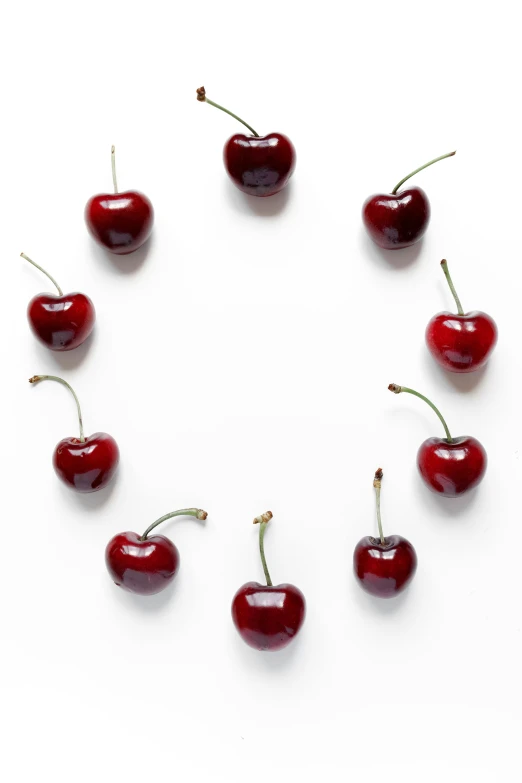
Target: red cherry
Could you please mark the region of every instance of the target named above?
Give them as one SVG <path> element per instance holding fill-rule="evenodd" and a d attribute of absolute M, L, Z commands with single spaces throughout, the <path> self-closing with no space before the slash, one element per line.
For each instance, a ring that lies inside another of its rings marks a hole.
<path fill-rule="evenodd" d="M 61 289 L 54 279 L 41 267 L 22 252 L 22 257 L 42 272 L 51 280 L 58 290 L 58 295 L 42 293 L 35 296 L 28 305 L 27 314 L 31 329 L 39 341 L 47 347 L 55 351 L 66 351 L 74 349 L 83 343 L 93 330 L 95 319 L 95 308 L 89 297 L 82 293 L 69 293 L 64 295 Z"/>
<path fill-rule="evenodd" d="M 391 194 L 377 194 L 368 198 L 363 205 L 362 214 L 364 224 L 369 235 L 374 242 L 385 249 L 399 249 L 412 245 L 422 237 L 427 229 L 430 217 L 430 205 L 426 194 L 421 188 L 415 187 L 398 192 L 400 187 L 411 177 L 431 165 L 441 160 L 456 155 L 454 151 L 438 157 L 420 167 L 402 179 L 393 190 Z"/>
<path fill-rule="evenodd" d="M 97 242 L 115 254 L 123 255 L 131 253 L 143 245 L 150 235 L 152 230 L 154 215 L 153 207 L 149 199 L 142 193 L 135 191 L 118 192 L 115 168 L 115 150 L 114 145 L 111 149 L 111 156 L 114 190 L 114 194 L 102 194 L 94 196 L 88 201 L 85 210 L 85 218 L 88 230 Z"/>
<path fill-rule="evenodd" d="M 273 195 L 285 187 L 294 171 L 296 162 L 295 148 L 288 137 L 280 133 L 273 133 L 261 136 L 249 125 L 236 115 L 206 97 L 205 87 L 197 89 L 197 97 L 199 101 L 206 102 L 232 116 L 248 128 L 254 135 L 235 134 L 226 142 L 223 153 L 225 167 L 233 183 L 242 191 L 252 196 L 265 197 Z"/>
<path fill-rule="evenodd" d="M 433 437 L 428 439 L 421 444 L 417 456 L 417 463 L 420 474 L 427 486 L 433 491 L 447 497 L 457 497 L 477 486 L 483 479 L 487 465 L 487 455 L 485 450 L 478 440 L 470 436 L 463 436 L 452 438 L 446 423 L 440 412 L 431 401 L 421 394 L 407 387 L 390 384 L 388 389 L 396 394 L 403 392 L 413 394 L 426 402 L 436 413 L 444 427 L 446 434 L 446 439 Z"/>
<path fill-rule="evenodd" d="M 80 431 L 80 438 L 70 437 L 62 439 L 55 448 L 53 456 L 53 466 L 59 478 L 68 486 L 80 493 L 95 492 L 105 487 L 112 479 L 116 471 L 119 460 L 119 450 L 116 442 L 108 433 L 98 432 L 88 437 L 84 436 L 83 425 L 79 401 L 72 387 L 65 381 L 57 376 L 45 375 L 36 375 L 29 379 L 31 385 L 46 380 L 57 381 L 69 389 L 75 400 L 77 408 Z"/>
<path fill-rule="evenodd" d="M 273 514 L 269 511 L 254 520 L 254 524 L 259 524 L 259 548 L 267 585 L 264 586 L 256 582 L 248 582 L 238 589 L 233 599 L 231 608 L 233 621 L 240 635 L 249 646 L 262 651 L 275 651 L 286 647 L 298 633 L 304 621 L 306 610 L 306 602 L 303 594 L 295 585 L 285 583 L 273 586 L 268 570 L 264 553 L 264 536 L 267 525 Z"/>
<path fill-rule="evenodd" d="M 496 344 L 498 334 L 495 322 L 488 314 L 478 311 L 464 312 L 450 276 L 447 261 L 443 258 L 441 265 L 456 302 L 458 313 L 442 312 L 434 316 L 430 321 L 426 329 L 426 343 L 433 357 L 444 369 L 457 373 L 465 373 L 472 372 L 484 366 Z"/>
<path fill-rule="evenodd" d="M 375 474 L 374 485 L 376 492 L 377 516 L 379 531 L 379 539 L 368 536 L 361 539 L 354 550 L 353 561 L 355 575 L 364 589 L 371 594 L 383 598 L 390 598 L 399 593 L 409 584 L 415 573 L 417 566 L 417 556 L 414 548 L 408 540 L 398 535 L 384 537 L 382 527 L 380 511 L 380 497 L 382 470 L 378 469 Z"/>
<path fill-rule="evenodd" d="M 165 515 L 152 524 L 142 536 L 132 532 L 124 532 L 113 537 L 106 547 L 105 560 L 108 571 L 115 584 L 130 592 L 142 595 L 152 595 L 165 589 L 173 580 L 179 568 L 180 559 L 178 549 L 167 537 L 160 535 L 148 537 L 149 533 L 162 522 L 175 516 L 186 515 L 202 520 L 207 519 L 207 513 L 199 509 L 182 509 Z"/>

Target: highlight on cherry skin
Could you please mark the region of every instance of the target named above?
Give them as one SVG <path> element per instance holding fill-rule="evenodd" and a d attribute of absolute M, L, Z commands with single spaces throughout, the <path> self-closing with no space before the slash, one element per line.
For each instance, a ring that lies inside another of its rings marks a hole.
<path fill-rule="evenodd" d="M 49 293 L 41 293 L 34 296 L 29 303 L 27 310 L 27 315 L 30 327 L 36 338 L 46 347 L 54 351 L 67 351 L 75 349 L 87 339 L 93 330 L 95 321 L 95 308 L 90 298 L 83 293 L 77 292 L 64 294 L 62 290 L 54 278 L 44 269 L 22 252 L 20 256 L 38 269 L 53 283 L 59 294 Z"/>
<path fill-rule="evenodd" d="M 237 133 L 230 137 L 225 144 L 223 152 L 224 165 L 231 180 L 240 190 L 252 196 L 265 197 L 271 196 L 282 190 L 287 184 L 295 169 L 296 161 L 296 154 L 294 146 L 288 137 L 281 133 L 272 133 L 260 136 L 250 125 L 227 109 L 208 98 L 204 86 L 196 89 L 198 101 L 207 103 L 219 109 L 237 120 L 249 130 L 251 134 Z"/>
<path fill-rule="evenodd" d="M 132 253 L 144 244 L 151 234 L 154 220 L 154 211 L 150 201 L 143 193 L 133 190 L 118 192 L 115 162 L 115 146 L 111 147 L 111 161 L 114 193 L 104 193 L 91 197 L 87 203 L 84 214 L 87 227 L 94 240 L 114 254 L 125 255 Z"/>
<path fill-rule="evenodd" d="M 119 449 L 115 440 L 108 434 L 104 432 L 97 432 L 89 436 L 84 435 L 83 421 L 78 397 L 70 385 L 63 379 L 57 376 L 47 375 L 35 375 L 29 379 L 29 383 L 36 384 L 48 380 L 58 382 L 67 388 L 73 396 L 76 403 L 79 425 L 79 437 L 72 436 L 63 438 L 56 446 L 53 453 L 53 467 L 58 477 L 69 487 L 79 493 L 88 493 L 98 491 L 107 486 L 114 476 L 119 462 Z"/>
<path fill-rule="evenodd" d="M 266 581 L 266 586 L 254 581 L 246 583 L 238 589 L 233 599 L 231 608 L 233 621 L 238 632 L 247 645 L 259 651 L 275 651 L 283 649 L 293 640 L 300 630 L 305 619 L 306 605 L 303 593 L 294 585 L 287 583 L 273 585 L 267 566 L 264 550 L 264 537 L 267 525 L 272 518 L 272 512 L 268 511 L 253 520 L 254 524 L 259 524 L 259 550 Z"/>
<path fill-rule="evenodd" d="M 487 454 L 481 443 L 475 438 L 471 436 L 452 437 L 445 420 L 440 412 L 430 400 L 415 390 L 395 384 L 389 384 L 388 389 L 396 394 L 409 393 L 421 399 L 431 407 L 438 417 L 445 431 L 446 438 L 431 437 L 424 441 L 419 448 L 417 455 L 417 465 L 421 476 L 428 488 L 434 492 L 448 498 L 458 497 L 476 487 L 484 477 L 487 465 Z"/>
<path fill-rule="evenodd" d="M 367 198 L 363 205 L 362 212 L 363 222 L 369 236 L 376 244 L 385 249 L 399 249 L 407 247 L 420 240 L 427 230 L 431 213 L 430 204 L 426 193 L 419 187 L 411 187 L 404 190 L 399 190 L 405 182 L 421 171 L 441 160 L 456 155 L 454 151 L 438 157 L 419 167 L 399 181 L 391 193 L 379 193 Z"/>
<path fill-rule="evenodd" d="M 111 577 L 116 585 L 129 592 L 141 595 L 151 595 L 161 592 L 172 582 L 179 568 L 180 559 L 178 549 L 170 539 L 163 535 L 149 535 L 157 526 L 169 519 L 180 516 L 191 516 L 204 521 L 207 517 L 207 512 L 196 508 L 180 509 L 166 514 L 151 524 L 141 536 L 134 532 L 125 532 L 115 535 L 107 545 L 105 553 L 106 566 Z"/>
<path fill-rule="evenodd" d="M 479 311 L 464 312 L 449 272 L 447 261 L 443 259 L 440 263 L 457 306 L 457 314 L 445 311 L 437 314 L 429 322 L 426 329 L 425 338 L 429 351 L 438 364 L 446 370 L 456 373 L 470 373 L 482 368 L 487 362 L 496 344 L 498 336 L 497 326 L 493 318 L 486 313 Z"/>
<path fill-rule="evenodd" d="M 408 540 L 398 535 L 384 536 L 381 519 L 380 498 L 383 471 L 379 468 L 375 473 L 373 484 L 376 497 L 376 508 L 379 537 L 365 536 L 358 543 L 355 548 L 353 558 L 354 574 L 362 588 L 367 592 L 379 598 L 390 598 L 402 592 L 410 583 L 417 569 L 417 556 L 414 548 Z"/>

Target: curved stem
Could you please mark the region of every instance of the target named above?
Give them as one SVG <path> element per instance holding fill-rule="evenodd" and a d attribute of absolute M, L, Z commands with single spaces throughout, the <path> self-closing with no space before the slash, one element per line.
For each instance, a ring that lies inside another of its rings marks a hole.
<path fill-rule="evenodd" d="M 392 194 L 396 194 L 399 188 L 410 178 L 421 171 L 439 161 L 453 156 L 456 154 L 456 151 L 452 151 L 452 152 L 442 155 L 432 160 L 427 163 L 416 169 L 401 180 L 395 187 L 392 191 Z"/>
<path fill-rule="evenodd" d="M 375 473 L 373 484 L 375 489 L 376 499 L 376 508 L 377 518 L 380 540 L 382 545 L 385 545 L 386 542 L 383 533 L 381 518 L 380 502 L 381 484 L 383 473 L 382 469 L 380 467 Z"/>
<path fill-rule="evenodd" d="M 62 290 L 54 278 L 44 269 L 22 252 L 20 255 L 23 258 L 39 270 L 50 279 L 57 289 L 60 296 L 64 295 L 63 294 Z"/>
<path fill-rule="evenodd" d="M 115 194 L 119 193 L 118 192 L 116 172 L 115 157 L 115 147 L 114 144 L 111 148 L 111 162 L 112 174 L 114 189 Z"/>
<path fill-rule="evenodd" d="M 403 392 L 416 396 L 424 401 L 432 408 L 439 418 L 445 430 L 447 440 L 450 444 L 453 441 L 447 425 L 442 415 L 435 405 L 426 397 L 418 392 L 410 388 L 393 384 L 388 385 L 388 389 L 396 394 Z"/>
<path fill-rule="evenodd" d="M 206 102 L 220 110 L 226 113 L 238 121 L 250 130 L 255 137 L 259 137 L 259 134 L 247 123 L 235 114 L 230 111 L 222 106 L 207 98 L 206 96 L 205 87 L 201 87 L 196 90 L 197 94 L 197 100 L 202 102 Z"/>
<path fill-rule="evenodd" d="M 450 275 L 448 266 L 447 262 L 444 258 L 440 263 L 451 291 L 456 303 L 459 315 L 463 315 L 464 311 L 457 293 Z"/>
<path fill-rule="evenodd" d="M 171 512 L 161 517 L 149 526 L 140 538 L 141 541 L 145 541 L 152 530 L 164 521 L 177 516 L 191 516 L 204 521 L 208 517 L 207 512 L 200 509 L 194 508 L 190 508 L 188 509 L 183 509 Z"/>
<path fill-rule="evenodd" d="M 79 401 L 72 387 L 64 380 L 58 376 L 46 375 L 35 375 L 29 379 L 30 384 L 35 384 L 41 381 L 50 380 L 58 382 L 65 386 L 70 391 L 74 398 L 76 403 L 79 422 L 80 436 L 80 442 L 85 442 L 82 417 Z"/>
<path fill-rule="evenodd" d="M 268 569 L 264 551 L 264 537 L 267 525 L 273 516 L 271 511 L 267 511 L 266 513 L 254 519 L 253 524 L 260 524 L 259 533 L 259 547 L 262 565 L 268 587 L 273 585 Z"/>

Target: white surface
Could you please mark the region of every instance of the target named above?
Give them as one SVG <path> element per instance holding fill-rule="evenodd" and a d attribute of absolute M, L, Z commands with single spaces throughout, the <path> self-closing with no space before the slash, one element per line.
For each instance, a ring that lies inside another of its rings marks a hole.
<path fill-rule="evenodd" d="M 351 7 L 344 3 L 263 5 L 234 2 L 183 4 L 30 2 L 10 6 L 2 28 L 2 219 L 4 368 L 2 446 L 3 577 L 2 709 L 6 781 L 213 780 L 231 783 L 317 778 L 339 781 L 360 772 L 366 780 L 516 780 L 519 766 L 521 625 L 520 594 L 520 423 L 519 36 L 512 4 L 377 2 Z M 229 602 L 240 583 L 262 577 L 251 518 L 269 508 L 275 513 L 265 544 L 273 579 L 297 583 L 308 599 L 308 616 L 299 640 L 282 654 L 259 654 L 244 646 L 230 622 Z M 175 521 L 163 527 L 181 549 L 181 570 L 173 590 L 141 601 L 115 588 L 104 569 L 104 546 L 118 530 L 142 530 L 159 515 L 190 504 L 208 509 L 209 522 Z M 288 192 L 261 202 L 244 197 L 228 182 L 221 161 L 222 144 L 239 127 L 232 119 L 196 101 L 195 89 L 203 83 L 210 97 L 239 113 L 260 132 L 283 130 L 297 146 L 297 169 Z M 391 381 L 416 387 L 438 403 L 455 434 L 473 434 L 485 444 L 491 462 L 481 489 L 458 501 L 442 501 L 425 489 L 415 471 L 415 454 L 421 440 L 440 431 L 436 418 L 420 401 L 387 393 Z M 488 371 L 468 378 L 447 377 L 433 365 L 422 340 L 431 315 L 453 305 L 438 264 L 446 256 L 465 308 L 481 308 L 496 317 L 501 338 Z M 74 404 L 64 389 L 49 383 L 30 389 L 26 378 L 40 372 L 63 374 L 80 394 L 87 432 L 106 429 L 121 445 L 122 467 L 112 490 L 81 498 L 61 486 L 50 465 L 55 442 L 76 432 Z M 91 242 L 83 222 L 83 205 L 92 194 L 111 188 L 110 148 L 116 144 L 119 187 L 144 190 L 157 210 L 153 239 L 143 265 L 109 258 Z M 423 245 L 386 257 L 364 236 L 359 210 L 366 195 L 388 189 L 419 164 L 455 147 L 459 153 L 415 178 L 432 199 L 432 223 Z M 382 604 L 363 594 L 352 577 L 351 555 L 358 538 L 375 530 L 372 476 L 378 465 L 384 467 L 383 518 L 386 531 L 406 535 L 418 549 L 419 569 L 409 594 Z M 93 297 L 99 318 L 89 347 L 60 357 L 38 346 L 27 328 L 25 308 L 33 294 L 50 288 L 38 272 L 17 258 L 23 250 L 48 269 L 66 290 L 81 290 Z"/>

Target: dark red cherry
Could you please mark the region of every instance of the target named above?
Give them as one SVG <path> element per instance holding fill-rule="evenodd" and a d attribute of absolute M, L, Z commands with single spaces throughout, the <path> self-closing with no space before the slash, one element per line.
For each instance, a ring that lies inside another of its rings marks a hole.
<path fill-rule="evenodd" d="M 430 437 L 420 445 L 417 456 L 417 463 L 420 474 L 427 486 L 433 491 L 446 497 L 457 497 L 477 486 L 483 479 L 487 465 L 487 454 L 481 443 L 476 439 L 470 436 L 452 437 L 444 419 L 433 403 L 421 394 L 407 387 L 390 384 L 388 388 L 396 394 L 403 392 L 413 394 L 426 402 L 436 413 L 444 427 L 446 434 L 446 438 Z"/>
<path fill-rule="evenodd" d="M 414 548 L 408 540 L 398 535 L 384 537 L 381 520 L 380 507 L 380 495 L 383 472 L 380 468 L 375 472 L 374 485 L 376 493 L 377 516 L 379 531 L 379 538 L 368 536 L 361 539 L 354 550 L 353 561 L 354 573 L 360 584 L 368 593 L 381 598 L 389 598 L 398 594 L 409 584 L 415 573 L 417 566 L 417 556 Z"/>
<path fill-rule="evenodd" d="M 436 162 L 448 157 L 453 156 L 456 152 L 451 152 L 435 159 L 413 171 L 399 182 L 390 194 L 377 194 L 368 198 L 363 205 L 362 214 L 364 224 L 369 235 L 374 242 L 385 249 L 399 249 L 412 245 L 422 237 L 427 229 L 430 217 L 430 205 L 426 194 L 420 187 L 413 187 L 406 190 L 399 191 L 400 187 L 411 177 Z"/>
<path fill-rule="evenodd" d="M 265 197 L 273 195 L 285 187 L 294 171 L 296 162 L 295 148 L 287 136 L 278 132 L 261 136 L 249 125 L 236 115 L 207 98 L 204 87 L 197 89 L 198 100 L 206 102 L 230 115 L 247 127 L 253 135 L 235 134 L 225 143 L 223 154 L 225 167 L 233 183 L 242 191 L 252 196 Z"/>
<path fill-rule="evenodd" d="M 81 411 L 78 399 L 72 387 L 65 381 L 57 376 L 45 375 L 36 375 L 28 380 L 32 385 L 45 380 L 54 380 L 68 388 L 75 400 L 77 408 L 80 430 L 80 438 L 68 437 L 61 440 L 55 448 L 53 456 L 53 466 L 58 477 L 68 486 L 78 492 L 83 493 L 95 492 L 107 486 L 115 474 L 119 460 L 119 450 L 116 442 L 108 433 L 98 432 L 86 437 L 84 435 Z"/>
<path fill-rule="evenodd" d="M 101 245 L 116 254 L 123 255 L 131 253 L 143 245 L 150 235 L 153 227 L 154 214 L 151 202 L 145 195 L 137 191 L 118 192 L 115 170 L 114 146 L 111 153 L 114 187 L 115 191 L 113 195 L 106 193 L 94 196 L 88 201 L 85 210 L 85 220 L 89 231 L 94 239 Z"/>
<path fill-rule="evenodd" d="M 46 275 L 56 287 L 59 295 L 44 293 L 38 294 L 31 299 L 27 311 L 28 320 L 33 333 L 42 344 L 54 351 L 66 351 L 74 349 L 83 343 L 93 330 L 95 319 L 95 308 L 89 297 L 82 293 L 77 292 L 64 294 L 54 279 L 41 267 L 22 252 L 22 257 Z"/>
<path fill-rule="evenodd" d="M 442 312 L 434 316 L 430 321 L 426 329 L 426 342 L 432 356 L 444 369 L 457 373 L 468 373 L 479 369 L 486 364 L 496 344 L 498 335 L 496 323 L 488 314 L 478 311 L 464 312 L 450 276 L 447 261 L 443 258 L 441 265 L 456 302 L 458 313 Z"/>
<path fill-rule="evenodd" d="M 267 584 L 266 586 L 256 582 L 248 582 L 238 589 L 233 599 L 231 608 L 233 621 L 243 640 L 250 646 L 261 651 L 275 651 L 286 647 L 298 633 L 305 619 L 306 604 L 303 594 L 296 586 L 286 583 L 273 586 L 268 570 L 264 553 L 264 535 L 266 527 L 272 516 L 272 512 L 267 512 L 254 520 L 254 524 L 259 524 L 259 545 L 261 558 Z"/>
<path fill-rule="evenodd" d="M 179 568 L 180 559 L 178 549 L 171 540 L 162 535 L 149 536 L 150 532 L 162 522 L 175 516 L 186 515 L 202 520 L 207 519 L 207 513 L 199 509 L 183 509 L 165 515 L 152 524 L 142 536 L 134 532 L 124 532 L 113 537 L 106 547 L 105 560 L 108 571 L 115 584 L 132 593 L 143 595 L 152 595 L 165 589 L 173 580 Z"/>

